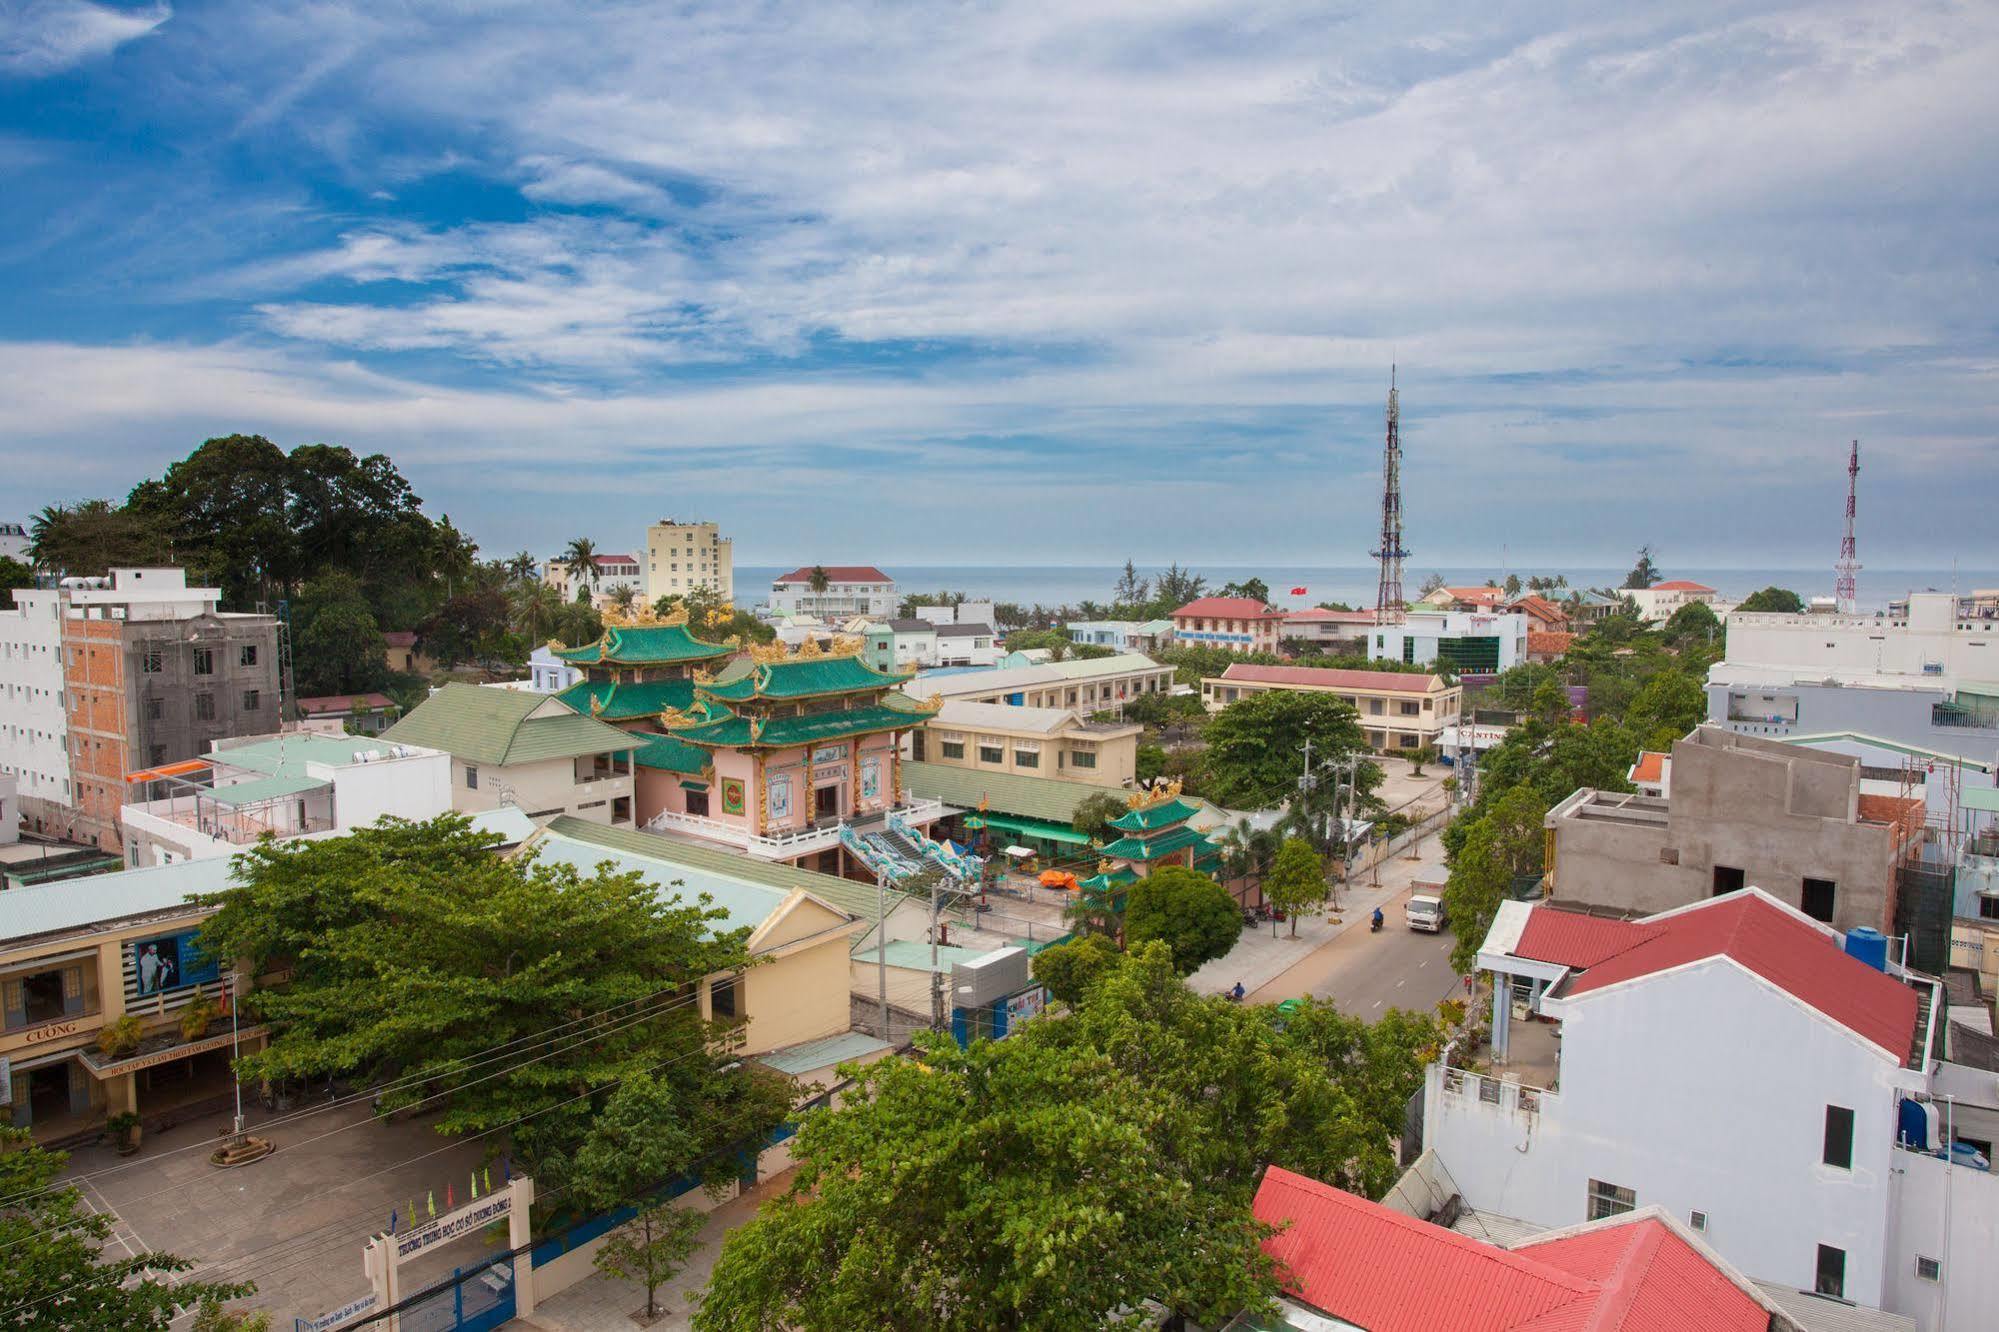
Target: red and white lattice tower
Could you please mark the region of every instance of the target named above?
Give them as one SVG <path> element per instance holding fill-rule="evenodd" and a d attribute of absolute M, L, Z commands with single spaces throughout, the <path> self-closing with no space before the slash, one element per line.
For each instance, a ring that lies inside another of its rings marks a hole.
<path fill-rule="evenodd" d="M 1399 438 L 1399 398 L 1392 365 L 1390 391 L 1387 399 L 1380 547 L 1372 553 L 1380 567 L 1374 622 L 1385 625 L 1404 624 L 1406 607 L 1403 588 L 1404 561 L 1408 553 L 1402 544 L 1402 507 L 1400 481 L 1401 449 Z"/>
<path fill-rule="evenodd" d="M 1859 470 L 1858 443 L 1855 439 L 1852 443 L 1848 468 L 1849 486 L 1845 509 L 1844 530 L 1839 559 L 1835 566 L 1837 573 L 1835 588 L 1836 608 L 1839 614 L 1857 614 L 1857 573 L 1862 567 L 1857 559 L 1855 531 L 1857 474 Z"/>

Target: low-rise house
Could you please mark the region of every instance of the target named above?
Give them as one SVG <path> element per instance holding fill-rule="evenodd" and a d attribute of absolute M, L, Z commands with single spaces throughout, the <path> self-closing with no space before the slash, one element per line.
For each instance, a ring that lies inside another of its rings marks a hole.
<path fill-rule="evenodd" d="M 1082 620 L 1069 622 L 1065 627 L 1072 643 L 1089 646 L 1110 647 L 1121 653 L 1142 653 L 1155 651 L 1170 644 L 1173 626 L 1170 618 L 1144 621 L 1128 620 Z"/>
<path fill-rule="evenodd" d="M 1203 701 L 1211 712 L 1254 694 L 1275 690 L 1334 694 L 1355 708 L 1369 745 L 1378 751 L 1411 751 L 1440 745 L 1443 729 L 1459 719 L 1462 690 L 1435 674 L 1281 666 L 1259 666 L 1239 663 L 1230 665 L 1222 675 L 1203 681 Z"/>
<path fill-rule="evenodd" d="M 950 669 L 921 673 L 905 690 L 915 697 L 1009 704 L 1015 706 L 1080 709 L 1084 712 L 1113 711 L 1121 703 L 1145 694 L 1172 694 L 1177 672 L 1140 654 L 1120 654 L 1116 656 L 1067 660 L 983 670 Z"/>
<path fill-rule="evenodd" d="M 1698 603 L 1714 607 L 1718 593 L 1714 588 L 1688 580 L 1666 580 L 1647 588 L 1628 589 L 1625 593 L 1637 607 L 1640 619 L 1652 623 L 1664 622 L 1685 605 Z"/>
<path fill-rule="evenodd" d="M 881 621 L 894 617 L 898 604 L 894 580 L 874 566 L 802 566 L 775 579 L 767 609 L 771 615 L 806 613 L 823 619 L 862 616 Z M 823 575 L 827 584 L 823 590 L 813 589 L 814 573 Z"/>
<path fill-rule="evenodd" d="M 1171 612 L 1173 640 L 1177 645 L 1220 648 L 1243 653 L 1276 653 L 1279 649 L 1286 612 L 1251 598 L 1237 597 L 1202 597 L 1188 603 Z"/>
<path fill-rule="evenodd" d="M 1621 591 L 1586 590 L 1579 593 L 1565 605 L 1573 627 L 1581 629 L 1593 626 L 1608 618 L 1626 611 L 1629 607 L 1625 593 Z"/>
<path fill-rule="evenodd" d="M 635 596 L 644 597 L 646 577 L 639 557 L 628 553 L 611 553 L 593 556 L 591 569 L 585 577 L 567 559 L 550 559 L 544 563 L 542 579 L 565 602 L 574 600 L 579 590 L 587 585 L 594 605 L 601 607 L 608 606 L 619 589 L 629 588 Z"/>
<path fill-rule="evenodd" d="M 937 665 L 938 625 L 922 618 L 898 618 L 885 621 L 871 621 L 865 633 L 867 644 L 867 659 L 870 666 L 884 673 L 901 673 L 919 670 Z"/>
<path fill-rule="evenodd" d="M 1491 612 L 1503 605 L 1507 599 L 1503 589 L 1495 585 L 1476 586 L 1440 586 L 1423 595 L 1410 607 L 1411 611 L 1435 610 L 1440 611 L 1451 610 Z"/>
<path fill-rule="evenodd" d="M 995 603 L 989 600 L 974 601 L 968 600 L 958 603 L 912 604 L 911 611 L 915 617 L 939 626 L 981 624 L 991 628 L 997 625 Z"/>
<path fill-rule="evenodd" d="M 935 629 L 935 666 L 995 667 L 1005 651 L 991 625 L 978 622 L 939 624 Z"/>
<path fill-rule="evenodd" d="M 1559 661 L 1569 650 L 1578 635 L 1567 631 L 1542 631 L 1530 630 L 1527 635 L 1527 661 L 1534 664 L 1553 664 Z"/>
<path fill-rule="evenodd" d="M 1836 929 L 1867 927 L 1909 937 L 1911 963 L 1942 970 L 1948 943 L 1947 910 L 1926 911 L 1917 893 L 1898 894 L 1899 875 L 1923 839 L 1922 799 L 1863 793 L 1860 763 L 1849 756 L 1764 741 L 1703 725 L 1673 745 L 1669 795 L 1621 794 L 1582 788 L 1551 809 L 1545 821 L 1550 843 L 1544 883 L 1555 901 L 1637 915 L 1666 910 L 1753 885 Z"/>
<path fill-rule="evenodd" d="M 386 815 L 420 821 L 453 809 L 451 757 L 443 751 L 387 742 L 381 738 L 296 732 L 217 743 L 205 757 L 131 774 L 128 801 L 120 815 L 128 867 L 139 867 L 235 854 L 266 836 L 281 838 L 348 831 L 373 824 Z"/>
<path fill-rule="evenodd" d="M 1325 652 L 1346 651 L 1363 653 L 1376 616 L 1372 610 L 1337 611 L 1314 607 L 1286 612 L 1280 630 L 1280 640 L 1293 640 L 1309 644 Z"/>
<path fill-rule="evenodd" d="M 1538 594 L 1527 594 L 1506 604 L 1505 609 L 1510 613 L 1516 613 L 1526 616 L 1530 623 L 1530 632 L 1567 632 L 1570 628 L 1570 616 L 1563 606 Z"/>
<path fill-rule="evenodd" d="M 531 692 L 546 694 L 558 693 L 585 679 L 583 671 L 559 657 L 551 644 L 543 644 L 532 651 L 528 660 L 530 674 L 527 686 Z"/>
<path fill-rule="evenodd" d="M 921 728 L 910 733 L 905 751 L 915 761 L 974 769 L 983 772 L 1044 776 L 1107 787 L 1129 786 L 1135 778 L 1136 748 L 1143 728 L 1135 723 L 1093 723 L 1075 709 L 1022 707 L 948 699 Z"/>
<path fill-rule="evenodd" d="M 1949 1060 L 1942 982 L 1892 961 L 1888 940 L 1866 928 L 1841 934 L 1753 887 L 1626 922 L 1520 902 L 1503 902 L 1479 951 L 1479 967 L 1493 976 L 1493 1078 L 1439 1061 L 1426 1072 L 1423 1146 L 1466 1207 L 1544 1226 L 1572 1226 L 1658 1205 L 1754 1279 L 1914 1317 L 1934 1332 L 1984 1328 L 1999 1300 L 1999 1271 L 1988 1260 L 1999 1226 L 1999 1179 L 1981 1164 L 1999 1124 L 1999 1097 L 1990 1075 Z"/>
<path fill-rule="evenodd" d="M 436 663 L 424 649 L 419 635 L 412 631 L 388 631 L 383 634 L 385 645 L 385 657 L 388 668 L 393 673 L 409 675 L 429 675 L 435 671 Z"/>
<path fill-rule="evenodd" d="M 450 755 L 453 808 L 474 814 L 512 804 L 539 821 L 563 814 L 627 828 L 635 823 L 632 753 L 646 742 L 591 716 L 580 715 L 557 697 L 449 682 L 380 737 L 384 742 L 444 751 Z"/>
<path fill-rule="evenodd" d="M 370 735 L 378 734 L 392 724 L 400 712 L 398 705 L 388 695 L 378 692 L 303 697 L 297 700 L 298 720 L 313 729 L 328 730 L 338 733 L 351 729 L 357 734 Z"/>
<path fill-rule="evenodd" d="M 1663 799 L 1670 796 L 1671 755 L 1657 751 L 1642 751 L 1627 773 L 1627 779 L 1640 795 Z"/>

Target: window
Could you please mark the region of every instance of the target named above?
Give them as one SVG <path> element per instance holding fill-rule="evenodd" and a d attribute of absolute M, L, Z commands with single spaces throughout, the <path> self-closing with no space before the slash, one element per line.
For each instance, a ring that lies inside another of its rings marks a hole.
<path fill-rule="evenodd" d="M 1594 1221 L 1630 1212 L 1635 1210 L 1635 1190 L 1591 1179 L 1588 1184 L 1587 1220 Z"/>
<path fill-rule="evenodd" d="M 252 667 L 256 665 L 258 660 L 258 647 L 253 644 L 241 645 L 239 652 L 239 665 L 246 667 Z"/>
<path fill-rule="evenodd" d="M 1000 764 L 1004 763 L 1005 756 L 1003 747 L 996 743 L 987 743 L 982 740 L 978 747 L 979 761 L 983 763 Z"/>
<path fill-rule="evenodd" d="M 912 757 L 915 761 L 925 761 L 925 734 L 921 731 L 916 731 L 911 735 Z"/>
<path fill-rule="evenodd" d="M 708 791 L 688 791 L 686 797 L 686 811 L 689 815 L 703 817 L 708 816 L 710 811 Z"/>
<path fill-rule="evenodd" d="M 1999 920 L 1999 898 L 1981 896 L 1979 900 L 1979 915 L 1981 919 Z"/>
<path fill-rule="evenodd" d="M 161 653 L 157 650 L 149 650 L 140 654 L 141 672 L 147 674 L 156 674 L 161 672 L 163 668 Z"/>
<path fill-rule="evenodd" d="M 734 1019 L 740 1016 L 740 977 L 733 976 L 725 981 L 711 983 L 711 1011 L 714 1019 Z"/>
<path fill-rule="evenodd" d="M 475 790 L 479 788 L 479 773 L 477 767 L 469 764 L 465 768 L 465 784 L 467 789 Z"/>
<path fill-rule="evenodd" d="M 1022 768 L 1038 768 L 1039 760 L 1039 751 L 1016 748 L 1014 757 L 1016 766 Z"/>
<path fill-rule="evenodd" d="M 197 720 L 208 721 L 214 721 L 216 716 L 214 695 L 210 693 L 201 693 L 194 696 L 194 716 Z"/>
<path fill-rule="evenodd" d="M 1845 1250 L 1822 1244 L 1817 1247 L 1816 1276 L 1814 1290 L 1816 1294 L 1844 1299 L 1844 1278 L 1846 1255 Z"/>
<path fill-rule="evenodd" d="M 1712 873 L 1713 895 L 1718 896 L 1744 888 L 1746 878 L 1745 871 L 1740 868 L 1715 864 Z"/>
<path fill-rule="evenodd" d="M 1825 923 L 1831 923 L 1834 917 L 1835 883 L 1831 880 L 1806 877 L 1803 881 L 1801 908 L 1806 915 Z"/>
<path fill-rule="evenodd" d="M 260 710 L 260 691 L 255 689 L 243 691 L 242 700 L 242 709 L 247 712 L 254 712 Z"/>
<path fill-rule="evenodd" d="M 1070 757 L 1070 766 L 1085 769 L 1095 769 L 1097 765 L 1097 755 L 1095 751 L 1078 749 L 1071 752 Z"/>
<path fill-rule="evenodd" d="M 1696 1233 L 1707 1234 L 1709 1226 L 1708 1216 L 1704 1211 L 1695 1210 L 1690 1213 L 1690 1226 Z"/>
<path fill-rule="evenodd" d="M 214 671 L 214 653 L 212 649 L 206 648 L 197 648 L 194 652 L 194 675 L 212 675 Z"/>
<path fill-rule="evenodd" d="M 164 717 L 164 706 L 163 699 L 156 697 L 152 697 L 145 700 L 145 718 L 150 721 L 161 721 Z"/>
<path fill-rule="evenodd" d="M 1918 1279 L 1933 1282 L 1940 1282 L 1941 1270 L 1941 1262 L 1938 1258 L 1917 1255 L 1915 1262 L 1915 1274 Z"/>
<path fill-rule="evenodd" d="M 942 758 L 961 760 L 965 757 L 965 743 L 961 740 L 942 740 L 939 745 Z"/>
<path fill-rule="evenodd" d="M 1851 1169 L 1854 1117 L 1854 1110 L 1829 1104 L 1825 1108 L 1822 1163 L 1842 1169 Z"/>

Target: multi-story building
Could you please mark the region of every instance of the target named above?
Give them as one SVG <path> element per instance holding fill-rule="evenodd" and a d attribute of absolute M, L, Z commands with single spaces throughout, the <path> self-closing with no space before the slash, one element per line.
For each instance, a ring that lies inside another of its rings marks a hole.
<path fill-rule="evenodd" d="M 1281 640 L 1295 640 L 1309 644 L 1323 651 L 1364 651 L 1375 620 L 1373 611 L 1336 611 L 1315 607 L 1286 612 L 1280 631 Z"/>
<path fill-rule="evenodd" d="M 20 809 L 18 791 L 18 779 L 10 774 L 0 773 L 0 848 L 18 842 L 20 831 Z"/>
<path fill-rule="evenodd" d="M 1518 902 L 1503 902 L 1479 950 L 1478 966 L 1493 977 L 1492 1077 L 1441 1060 L 1426 1072 L 1423 1153 L 1465 1208 L 1546 1228 L 1581 1224 L 1656 1205 L 1685 1224 L 1737 1268 L 1759 1281 L 1914 1317 L 1926 1332 L 1983 1330 L 1999 1304 L 1999 1269 L 1989 1259 L 1999 1228 L 1999 1181 L 1986 1166 L 1999 1126 L 1999 1096 L 1991 1071 L 1959 1063 L 1942 982 L 1894 962 L 1888 940 L 1868 929 L 1839 933 L 1752 887 L 1627 922 Z"/>
<path fill-rule="evenodd" d="M 387 729 L 400 714 L 400 706 L 385 693 L 372 691 L 361 693 L 300 697 L 296 702 L 296 712 L 299 722 L 308 729 L 332 734 L 353 733 L 365 735 L 376 735 Z"/>
<path fill-rule="evenodd" d="M 18 522 L 0 521 L 0 558 L 8 558 L 24 564 L 29 562 L 28 554 L 30 542 L 29 534 L 25 526 Z"/>
<path fill-rule="evenodd" d="M 1410 610 L 1401 624 L 1377 625 L 1368 631 L 1369 655 L 1375 658 L 1448 668 L 1462 674 L 1503 672 L 1527 660 L 1529 621 L 1523 614 L 1496 611 Z"/>
<path fill-rule="evenodd" d="M 649 526 L 647 533 L 643 591 L 648 601 L 705 587 L 718 593 L 726 605 L 734 600 L 733 565 L 733 539 L 721 536 L 716 523 L 663 519 Z"/>
<path fill-rule="evenodd" d="M 453 810 L 451 757 L 441 751 L 387 743 L 377 737 L 293 732 L 218 743 L 205 757 L 127 775 L 131 797 L 120 814 L 127 867 L 135 868 L 233 854 L 267 836 L 282 838 L 367 827 L 386 815 L 420 821 Z"/>
<path fill-rule="evenodd" d="M 1440 745 L 1444 729 L 1457 723 L 1461 711 L 1462 689 L 1433 674 L 1260 665 L 1232 664 L 1222 675 L 1203 681 L 1203 702 L 1209 711 L 1218 711 L 1243 698 L 1272 690 L 1335 694 L 1356 710 L 1370 747 L 1380 752 L 1413 751 Z"/>
<path fill-rule="evenodd" d="M 935 626 L 935 644 L 934 661 L 926 664 L 944 667 L 994 667 L 1005 653 L 993 628 L 987 623 L 960 622 Z"/>
<path fill-rule="evenodd" d="M 1742 736 L 1704 725 L 1673 745 L 1666 796 L 1610 793 L 1583 787 L 1557 805 L 1545 817 L 1549 848 L 1545 884 L 1555 901 L 1640 915 L 1664 911 L 1752 885 L 1815 919 L 1842 930 L 1862 927 L 1911 936 L 1911 963 L 1941 968 L 1948 921 L 1917 913 L 1917 895 L 1898 895 L 1899 873 L 1923 838 L 1923 799 L 1863 792 L 1860 762 L 1851 756 Z"/>
<path fill-rule="evenodd" d="M 578 571 L 566 559 L 550 559 L 543 564 L 543 580 L 564 602 L 574 599 L 580 586 L 585 582 L 589 584 L 593 605 L 608 606 L 621 589 L 629 588 L 636 596 L 644 597 L 646 593 L 646 575 L 638 557 L 628 553 L 611 553 L 592 556 L 592 576 L 586 580 L 579 577 Z"/>
<path fill-rule="evenodd" d="M 909 736 L 904 755 L 916 761 L 988 772 L 1038 776 L 1111 787 L 1129 786 L 1135 778 L 1137 741 L 1144 728 L 1136 723 L 1092 723 L 1074 709 L 1012 706 L 951 700 L 943 702 L 938 712 Z"/>
<path fill-rule="evenodd" d="M 1640 619 L 1653 623 L 1664 622 L 1684 606 L 1692 604 L 1716 605 L 1717 589 L 1688 580 L 1666 580 L 1647 588 L 1628 589 L 1625 593 L 1637 607 Z"/>
<path fill-rule="evenodd" d="M 1072 642 L 1080 645 L 1110 647 L 1120 652 L 1152 652 L 1171 644 L 1173 624 L 1169 618 L 1145 621 L 1125 620 L 1073 621 L 1064 626 Z"/>
<path fill-rule="evenodd" d="M 885 621 L 895 616 L 898 606 L 895 581 L 874 566 L 803 566 L 773 580 L 771 595 L 765 611 L 773 617 L 803 614 L 834 621 L 856 616 Z M 816 591 L 812 584 L 818 574 L 824 576 L 826 587 Z"/>
<path fill-rule="evenodd" d="M 180 568 L 119 568 L 106 577 L 66 579 L 58 588 L 16 591 L 16 611 L 0 614 L 0 651 L 10 703 L 17 705 L 0 725 L 0 763 L 21 777 L 25 815 L 36 830 L 119 851 L 119 821 L 128 771 L 198 757 L 217 739 L 269 731 L 281 723 L 276 619 L 269 615 L 218 613 L 219 589 L 188 587 Z"/>
<path fill-rule="evenodd" d="M 1007 704 L 1013 706 L 1080 709 L 1085 713 L 1115 710 L 1120 704 L 1144 694 L 1172 693 L 1176 678 L 1175 668 L 1161 665 L 1140 654 L 1119 655 L 986 670 L 962 670 L 920 674 L 906 691 L 917 697 Z"/>
<path fill-rule="evenodd" d="M 1177 645 L 1220 648 L 1243 653 L 1277 653 L 1287 613 L 1251 598 L 1237 597 L 1203 597 L 1183 605 L 1171 613 L 1173 642 Z"/>
<path fill-rule="evenodd" d="M 915 618 L 898 618 L 882 622 L 870 622 L 863 634 L 866 644 L 863 655 L 873 668 L 884 673 L 896 674 L 924 669 L 936 665 L 938 625 L 928 620 Z"/>

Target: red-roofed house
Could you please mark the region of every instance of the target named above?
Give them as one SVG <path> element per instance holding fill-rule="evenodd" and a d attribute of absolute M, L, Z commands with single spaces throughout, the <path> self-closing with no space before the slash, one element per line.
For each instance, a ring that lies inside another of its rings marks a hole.
<path fill-rule="evenodd" d="M 1533 630 L 1553 632 L 1566 632 L 1571 628 L 1568 612 L 1555 602 L 1537 594 L 1529 594 L 1514 600 L 1505 607 L 1508 611 L 1525 615 L 1529 618 Z"/>
<path fill-rule="evenodd" d="M 1906 1312 L 1900 1272 L 1939 1244 L 1896 1219 L 1918 1175 L 1927 1209 L 1929 1156 L 1898 1148 L 1904 1098 L 1940 1095 L 1939 1025 L 1946 1013 L 1940 982 L 1899 967 L 1880 934 L 1843 935 L 1753 887 L 1629 921 L 1588 915 L 1544 903 L 1502 902 L 1480 949 L 1477 965 L 1493 979 L 1492 1078 L 1439 1064 L 1427 1071 L 1423 1144 L 1466 1206 L 1546 1227 L 1571 1226 L 1658 1205 L 1755 1279 Z M 1609 1241 L 1575 1238 L 1524 1250 L 1588 1278 L 1623 1260 Z M 1990 1197 L 1973 1204 L 1985 1220 L 1999 1223 L 1999 1181 L 1986 1176 Z"/>
<path fill-rule="evenodd" d="M 1462 690 L 1439 676 L 1426 673 L 1239 664 L 1231 664 L 1222 675 L 1203 681 L 1203 700 L 1209 711 L 1217 711 L 1240 699 L 1271 690 L 1336 694 L 1355 708 L 1371 748 L 1398 753 L 1437 745 L 1442 729 L 1458 720 Z"/>
<path fill-rule="evenodd" d="M 774 614 L 805 614 L 833 620 L 861 616 L 883 621 L 895 617 L 898 607 L 895 581 L 882 571 L 872 566 L 821 565 L 800 567 L 773 580 L 769 609 Z M 813 588 L 815 573 L 823 573 L 826 585 L 822 592 Z"/>
<path fill-rule="evenodd" d="M 1251 598 L 1218 596 L 1198 598 L 1171 612 L 1174 643 L 1183 645 L 1214 647 L 1244 653 L 1256 652 L 1277 653 L 1286 612 Z"/>
<path fill-rule="evenodd" d="M 1415 608 L 1427 609 L 1492 611 L 1504 604 L 1507 598 L 1502 588 L 1495 586 L 1470 586 L 1458 587 L 1440 586 L 1417 600 Z"/>
<path fill-rule="evenodd" d="M 1662 798 L 1670 796 L 1671 757 L 1667 753 L 1647 750 L 1641 752 L 1637 760 L 1628 771 L 1627 780 L 1635 787 L 1639 794 Z"/>
<path fill-rule="evenodd" d="M 1252 1207 L 1258 1220 L 1279 1229 L 1263 1246 L 1282 1265 L 1281 1325 L 1293 1329 L 1358 1328 L 1373 1332 L 1757 1332 L 1769 1332 L 1777 1309 L 1751 1282 L 1655 1208 L 1528 1240 L 1508 1249 L 1410 1216 L 1274 1165 L 1266 1171 Z"/>
<path fill-rule="evenodd" d="M 378 692 L 305 697 L 297 701 L 299 719 L 303 722 L 321 724 L 315 728 L 342 732 L 350 722 L 358 734 L 378 734 L 392 724 L 400 712 L 398 705 L 388 695 Z"/>
<path fill-rule="evenodd" d="M 1664 622 L 1683 606 L 1696 602 L 1713 606 L 1717 596 L 1716 589 L 1689 580 L 1670 580 L 1654 584 L 1651 588 L 1629 589 L 1624 593 L 1636 604 L 1641 619 L 1650 622 Z"/>
<path fill-rule="evenodd" d="M 1527 634 L 1527 659 L 1530 663 L 1543 664 L 1553 664 L 1566 654 L 1577 636 L 1574 632 L 1560 631 L 1538 631 L 1530 629 Z"/>

